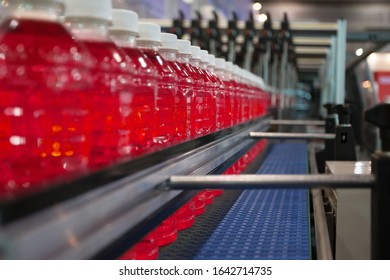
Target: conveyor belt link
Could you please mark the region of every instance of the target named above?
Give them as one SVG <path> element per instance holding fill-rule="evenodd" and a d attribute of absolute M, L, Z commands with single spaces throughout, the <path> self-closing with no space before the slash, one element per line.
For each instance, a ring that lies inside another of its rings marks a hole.
<path fill-rule="evenodd" d="M 244 191 L 208 240 L 193 259 L 311 259 L 309 208 L 309 194 L 307 189 L 264 189 L 262 190 L 248 190 Z M 307 144 L 303 142 L 287 142 L 285 143 L 276 143 L 271 146 L 269 153 L 257 174 L 308 174 L 307 159 Z"/>

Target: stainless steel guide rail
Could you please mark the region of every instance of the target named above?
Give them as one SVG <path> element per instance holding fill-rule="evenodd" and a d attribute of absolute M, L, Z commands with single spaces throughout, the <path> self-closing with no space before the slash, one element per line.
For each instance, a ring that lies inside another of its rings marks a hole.
<path fill-rule="evenodd" d="M 263 132 L 250 132 L 249 135 L 250 137 L 260 139 L 282 139 L 286 140 L 290 139 L 290 140 L 294 139 L 299 140 L 334 140 L 336 136 L 334 135 L 336 134 L 324 133 L 295 133 Z"/>
<path fill-rule="evenodd" d="M 375 183 L 375 177 L 372 175 L 321 175 L 282 175 L 279 174 L 275 175 L 218 175 L 196 176 L 172 176 L 164 186 L 165 189 L 179 189 L 183 190 L 188 189 L 202 189 L 206 188 L 213 189 L 217 189 L 221 188 L 228 189 L 255 189 L 267 187 L 286 188 L 304 188 L 302 187 L 315 188 L 333 187 L 342 188 L 363 188 L 372 187 Z"/>
<path fill-rule="evenodd" d="M 130 229 L 134 228 L 162 207 L 182 193 L 182 191 L 165 191 L 155 187 L 175 175 L 204 175 L 209 173 L 249 145 L 257 142 L 248 136 L 249 132 L 255 130 L 267 130 L 269 118 L 263 118 L 255 122 L 249 123 L 236 132 L 181 155 L 131 175 L 109 183 L 103 187 L 84 193 L 43 210 L 0 227 L 0 259 L 89 259 L 114 242 Z"/>
<path fill-rule="evenodd" d="M 319 120 L 296 120 L 278 119 L 273 119 L 275 120 L 270 120 L 269 124 L 274 125 L 306 125 L 321 126 L 325 126 L 325 121 Z"/>

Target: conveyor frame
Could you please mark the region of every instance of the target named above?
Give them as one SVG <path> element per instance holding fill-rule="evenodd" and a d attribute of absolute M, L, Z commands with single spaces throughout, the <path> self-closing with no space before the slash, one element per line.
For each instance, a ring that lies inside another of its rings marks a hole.
<path fill-rule="evenodd" d="M 4 225 L 0 230 L 0 258 L 13 259 L 87 259 L 92 258 L 113 243 L 127 232 L 138 225 L 182 193 L 182 191 L 172 191 L 168 192 L 154 187 L 174 175 L 203 175 L 207 174 L 256 142 L 248 136 L 250 131 L 262 131 L 268 128 L 269 117 L 265 117 L 241 126 L 237 131 L 216 140 L 198 148 L 130 175 L 108 183 L 98 188 L 57 203 L 52 206 Z"/>

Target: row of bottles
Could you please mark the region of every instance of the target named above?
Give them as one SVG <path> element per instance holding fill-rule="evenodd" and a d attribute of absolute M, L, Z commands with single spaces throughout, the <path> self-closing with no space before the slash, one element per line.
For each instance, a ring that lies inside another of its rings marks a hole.
<path fill-rule="evenodd" d="M 124 10 L 113 10 L 111 0 L 82 1 L 76 0 L 16 0 L 8 3 L 8 18 L 2 18 L 0 29 L 0 147 L 0 198 L 10 198 L 27 191 L 36 190 L 54 180 L 61 180 L 98 170 L 104 167 L 240 124 L 264 115 L 270 101 L 268 93 L 264 92 L 261 79 L 221 59 L 217 59 L 184 40 L 177 40 L 175 35 L 161 33 L 160 26 L 150 23 L 139 23 L 137 13 Z M 64 20 L 59 19 L 61 7 L 65 7 Z"/>
<path fill-rule="evenodd" d="M 145 236 L 137 243 L 123 254 L 119 259 L 126 260 L 150 260 L 157 259 L 159 254 L 159 248 L 170 244 L 177 240 L 178 232 L 191 227 L 196 221 L 196 217 L 204 213 L 206 206 L 213 202 L 214 197 L 222 195 L 223 191 L 221 190 L 216 190 L 212 191 L 202 191 L 193 198 L 178 210 Z M 229 175 L 240 174 L 263 152 L 266 145 L 266 140 L 260 140 L 251 149 L 225 171 L 224 174 Z M 184 232 L 180 234 L 185 234 L 185 230 Z"/>

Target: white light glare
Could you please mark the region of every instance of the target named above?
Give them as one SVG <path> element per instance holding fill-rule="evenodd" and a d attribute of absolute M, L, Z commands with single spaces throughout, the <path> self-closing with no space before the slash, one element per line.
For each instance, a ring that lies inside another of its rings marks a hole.
<path fill-rule="evenodd" d="M 252 6 L 253 10 L 258 11 L 262 8 L 262 4 L 258 2 L 254 2 Z"/>
<path fill-rule="evenodd" d="M 267 15 L 265 14 L 262 14 L 258 15 L 258 20 L 261 22 L 265 22 L 267 19 Z"/>
<path fill-rule="evenodd" d="M 363 53 L 363 49 L 362 48 L 358 48 L 355 52 L 356 56 L 361 56 Z"/>

